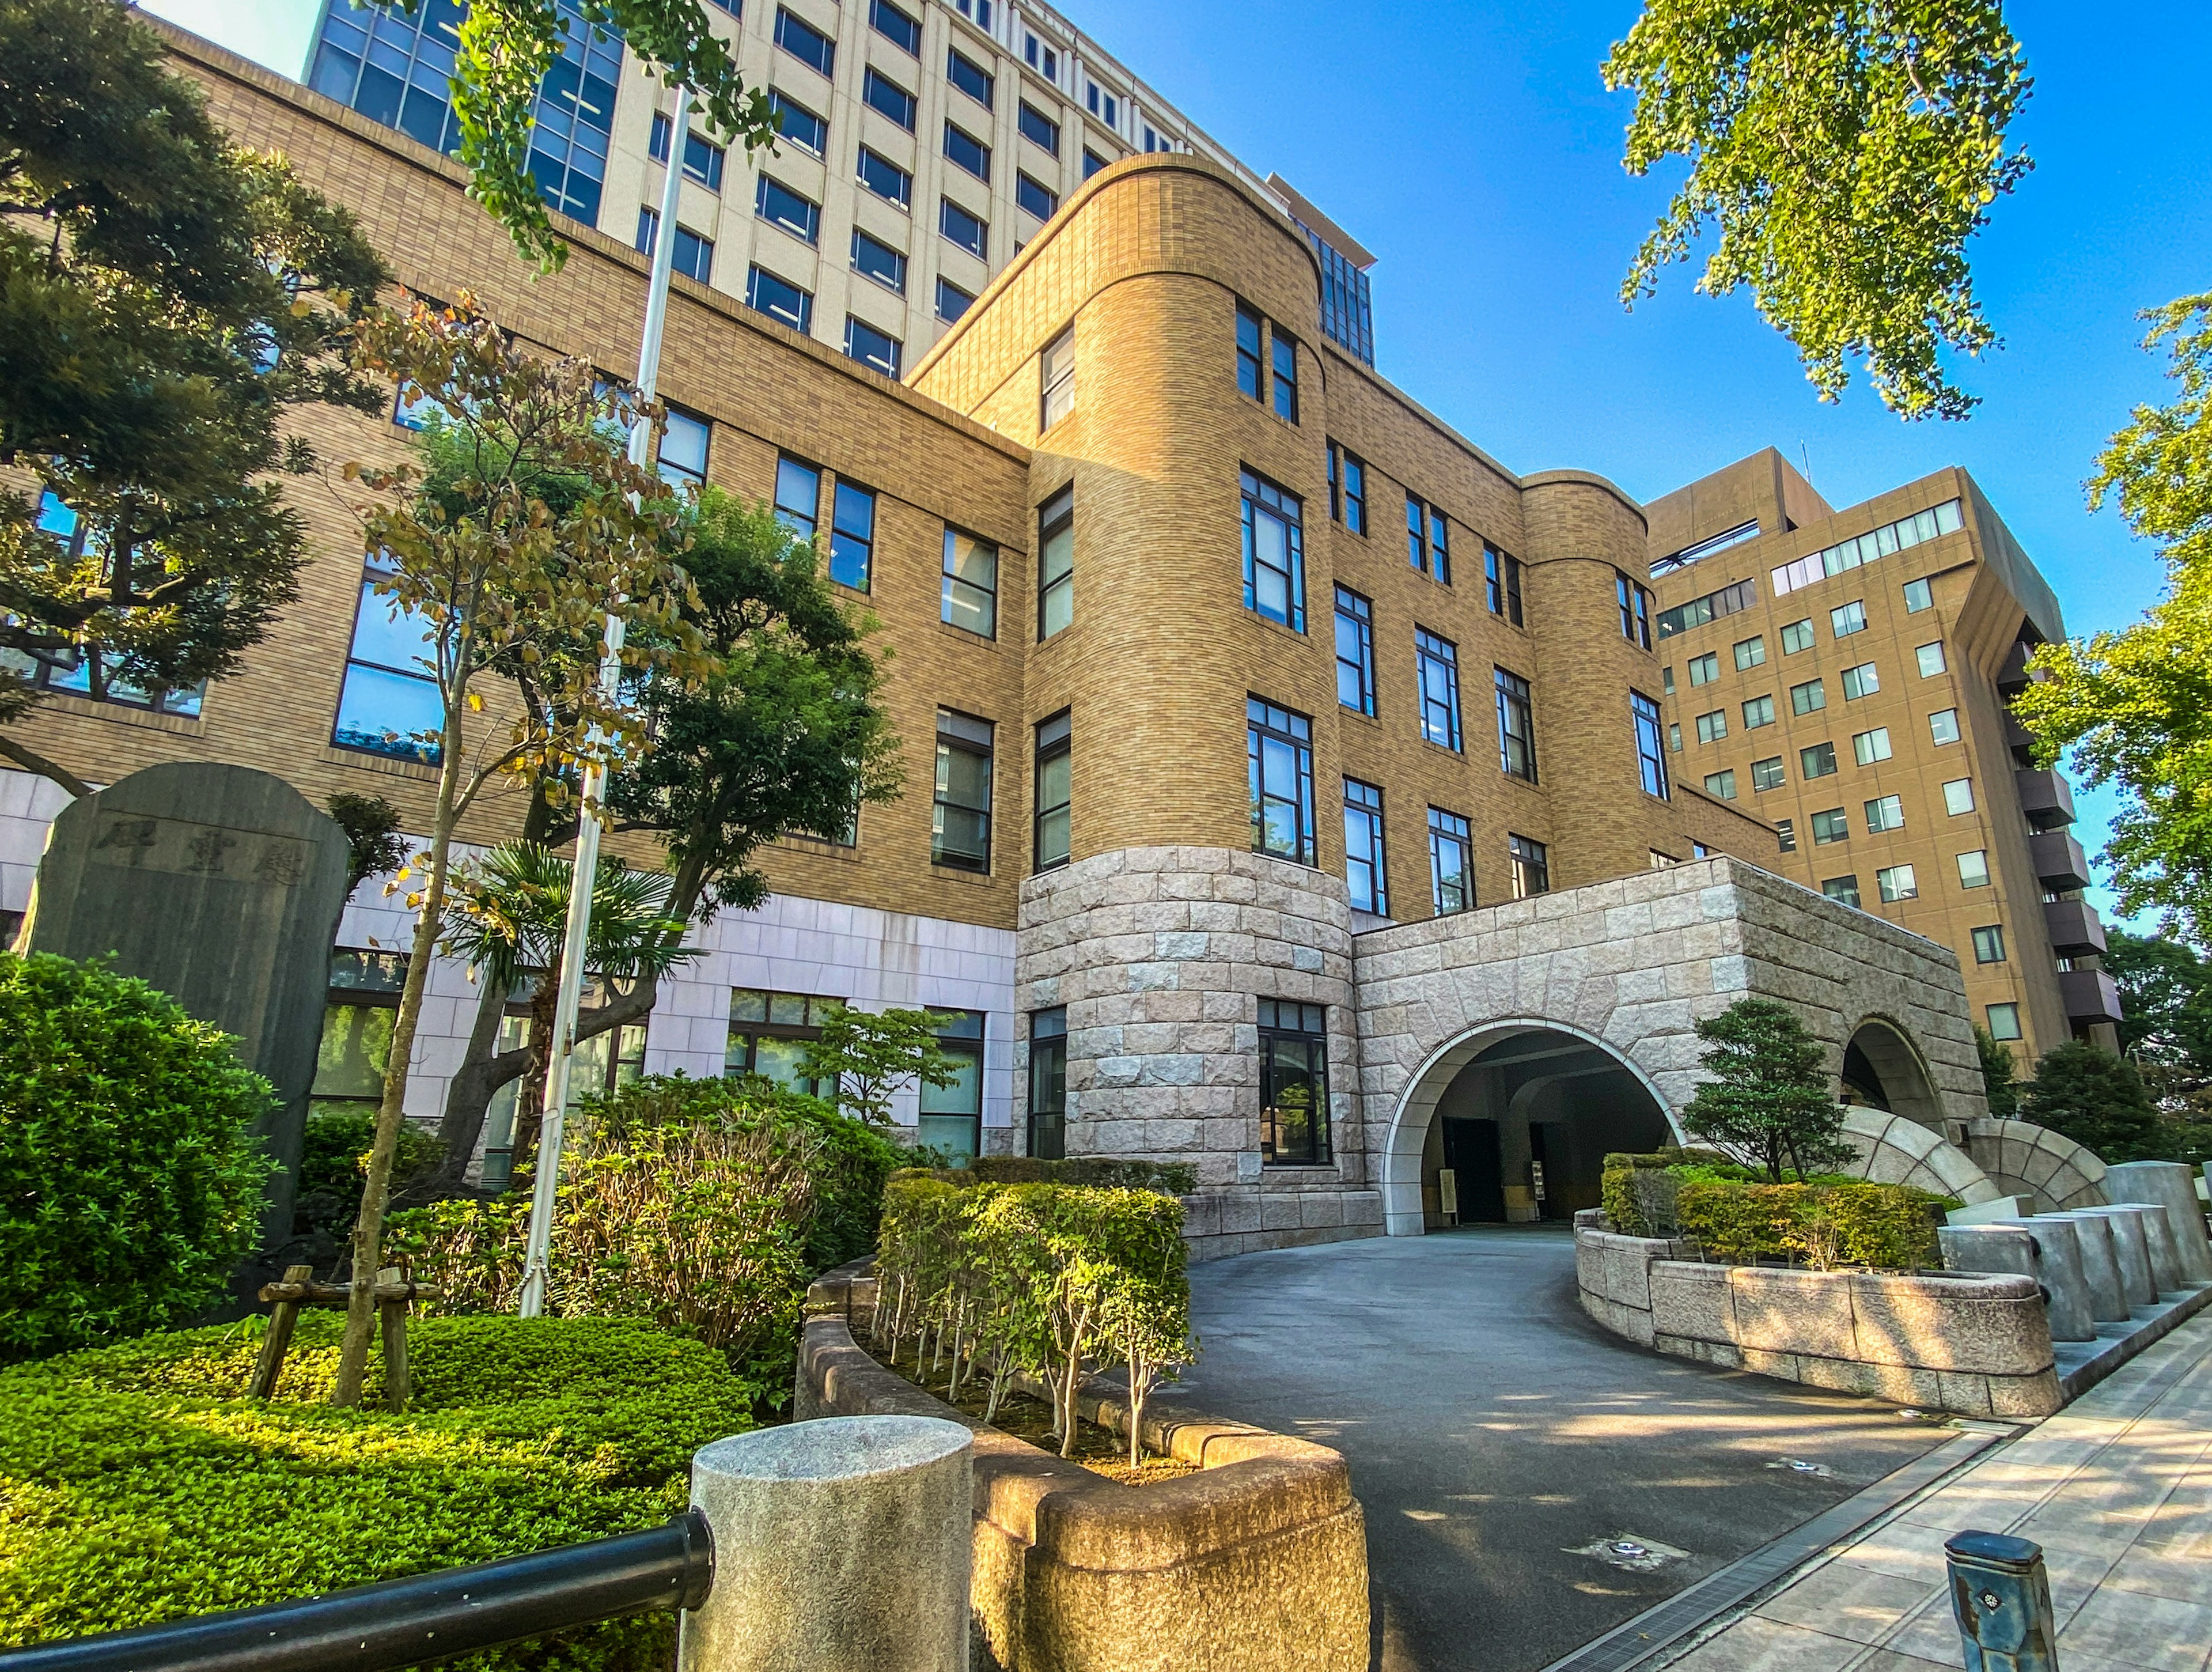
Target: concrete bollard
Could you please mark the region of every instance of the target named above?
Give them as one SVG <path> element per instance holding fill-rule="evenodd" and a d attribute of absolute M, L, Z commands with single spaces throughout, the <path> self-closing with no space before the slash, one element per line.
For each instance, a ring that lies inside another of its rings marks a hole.
<path fill-rule="evenodd" d="M 2149 1211 L 2139 1207 L 2104 1206 L 2072 1210 L 2075 1213 L 2104 1218 L 2112 1228 L 2115 1256 L 2130 1308 L 2155 1304 L 2157 1292 L 2146 1223 Z"/>
<path fill-rule="evenodd" d="M 1950 1210 L 1946 1213 L 1946 1223 L 1954 1225 L 1970 1225 L 2008 1222 L 2029 1216 L 2035 1211 L 2032 1198 L 2015 1195 L 1996 1197 Z"/>
<path fill-rule="evenodd" d="M 715 1579 L 705 1604 L 682 1617 L 677 1672 L 968 1672 L 972 1542 L 972 1434 L 959 1424 L 933 1418 L 884 1415 L 814 1420 L 734 1437 L 707 1445 L 694 1456 L 691 1502 L 708 1517 L 714 1541 Z"/>
<path fill-rule="evenodd" d="M 2075 1228 L 2084 1276 L 2090 1295 L 2093 1318 L 2099 1322 L 2126 1322 L 2130 1309 L 2115 1252 L 2112 1224 L 2102 1216 L 2073 1210 L 2063 1213 L 2035 1216 L 2035 1219 L 2065 1220 Z"/>
<path fill-rule="evenodd" d="M 2061 1223 L 2038 1227 L 2025 1221 L 2005 1225 L 1946 1225 L 1938 1229 L 1945 1268 L 1954 1271 L 2017 1273 L 2033 1277 L 2043 1291 L 2052 1341 L 2084 1341 L 2094 1339 L 2094 1325 L 2078 1268 L 2079 1259 L 2072 1225 Z"/>
<path fill-rule="evenodd" d="M 2208 1238 L 2204 1210 L 2197 1197 L 2195 1175 L 2185 1164 L 2152 1161 L 2122 1164 L 2107 1168 L 2105 1186 L 2108 1200 L 2116 1203 L 2138 1202 L 2162 1207 L 2172 1231 L 2181 1285 L 2191 1287 L 2212 1281 L 2212 1238 Z"/>
<path fill-rule="evenodd" d="M 2039 1281 L 2049 1297 L 2049 1313 L 2054 1341 L 2087 1341 L 2095 1339 L 2096 1321 L 2091 1292 L 2084 1269 L 2080 1227 L 2070 1220 L 2051 1216 L 2039 1216 L 2010 1222 L 2013 1228 L 2022 1230 L 2035 1241 L 2040 1266 Z"/>

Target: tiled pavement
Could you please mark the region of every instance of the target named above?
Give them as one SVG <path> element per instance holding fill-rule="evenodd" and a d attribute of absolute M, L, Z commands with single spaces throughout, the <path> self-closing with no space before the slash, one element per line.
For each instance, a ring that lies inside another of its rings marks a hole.
<path fill-rule="evenodd" d="M 1807 1571 L 1778 1593 L 1672 1661 L 1668 1672 L 1932 1672 L 1964 1664 L 1947 1587 L 1943 1542 L 1967 1529 L 2015 1534 L 2043 1547 L 2060 1632 L 2057 1644 L 2062 1672 L 2204 1672 L 2212 1652 L 2212 1313 L 2190 1322 L 2088 1394 Z"/>

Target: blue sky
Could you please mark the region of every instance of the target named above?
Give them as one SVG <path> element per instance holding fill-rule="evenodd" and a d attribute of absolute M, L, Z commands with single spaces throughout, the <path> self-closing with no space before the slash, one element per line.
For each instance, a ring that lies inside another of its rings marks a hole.
<path fill-rule="evenodd" d="M 2138 311 L 2212 283 L 2212 101 L 2203 97 L 2200 66 L 2212 57 L 2212 9 L 2158 1 L 2116 9 L 2016 0 L 2007 16 L 2025 45 L 2036 89 L 2015 131 L 2038 164 L 1972 249 L 1978 294 L 2005 346 L 1960 374 L 1983 404 L 1971 422 L 1905 426 L 1859 384 L 1833 407 L 1815 401 L 1792 352 L 1742 298 L 1696 297 L 1690 268 L 1671 271 L 1659 296 L 1625 313 L 1616 295 L 1626 260 L 1663 205 L 1668 181 L 1630 179 L 1618 163 L 1628 102 L 1602 90 L 1596 65 L 1638 13 L 1634 0 L 1352 9 L 1307 0 L 1255 7 L 1248 0 L 1057 0 L 1063 10 L 1251 167 L 1279 172 L 1373 251 L 1378 368 L 1515 470 L 1595 469 L 1647 499 L 1768 443 L 1803 462 L 1830 502 L 1843 506 L 1949 463 L 1972 470 L 2057 591 L 2075 634 L 2126 624 L 2156 597 L 2160 568 L 2110 511 L 2092 518 L 2080 490 L 2098 448 L 2136 402 L 2166 398 L 2160 362 L 2140 351 Z M 150 0 L 146 8 L 295 75 L 316 14 L 315 0 Z M 2094 850 L 2102 842 L 2110 796 L 2083 793 L 2079 836 Z"/>

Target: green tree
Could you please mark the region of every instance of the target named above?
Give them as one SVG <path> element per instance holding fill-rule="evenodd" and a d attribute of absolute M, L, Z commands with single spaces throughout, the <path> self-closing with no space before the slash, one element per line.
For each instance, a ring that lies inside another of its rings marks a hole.
<path fill-rule="evenodd" d="M 2121 1052 L 2142 1067 L 2155 1064 L 2182 1069 L 2199 1079 L 2212 1078 L 2212 966 L 2193 946 L 2172 939 L 2140 936 L 2115 927 L 2107 931 L 2107 947 L 2099 961 L 2119 989 L 2124 1014 L 2118 1027 Z"/>
<path fill-rule="evenodd" d="M 325 808 L 346 833 L 349 843 L 348 894 L 368 877 L 398 869 L 406 857 L 406 841 L 401 831 L 403 817 L 398 809 L 385 798 L 340 792 L 329 798 Z"/>
<path fill-rule="evenodd" d="M 2134 1064 L 2098 1046 L 2079 1040 L 2065 1042 L 2045 1055 L 2021 1097 L 2021 1118 L 2049 1128 L 2085 1146 L 2110 1164 L 2157 1157 L 2163 1147 L 2158 1113 Z"/>
<path fill-rule="evenodd" d="M 2010 1049 L 1978 1024 L 1973 1030 L 1990 1115 L 1997 1118 L 2017 1118 L 2021 1090 L 2017 1083 L 2018 1064 Z"/>
<path fill-rule="evenodd" d="M 1764 1165 L 1771 1183 L 1783 1183 L 1784 1162 L 1799 1177 L 1848 1162 L 1856 1152 L 1840 1136 L 1844 1113 L 1824 1067 L 1825 1050 L 1792 1008 L 1778 1001 L 1745 997 L 1694 1027 L 1705 1047 L 1701 1063 L 1709 1075 L 1681 1113 L 1686 1128 L 1692 1134 Z"/>
<path fill-rule="evenodd" d="M 1797 0 L 1647 0 L 1641 16 L 1602 66 L 1607 87 L 1637 94 L 1623 162 L 1639 177 L 1668 159 L 1685 159 L 1689 173 L 1638 252 L 1622 289 L 1626 302 L 1654 293 L 1662 268 L 1690 258 L 1698 240 L 1714 234 L 1697 289 L 1717 297 L 1747 286 L 1761 315 L 1794 343 L 1822 400 L 1834 400 L 1848 382 L 1847 362 L 1859 356 L 1881 399 L 1902 417 L 1965 417 L 1976 402 L 1947 380 L 1944 352 L 1978 354 L 1997 342 L 1973 295 L 1966 244 L 2032 165 L 2005 137 L 2032 85 L 1998 0 L 1863 0 L 1820 6 Z"/>
<path fill-rule="evenodd" d="M 349 215 L 301 185 L 283 158 L 234 147 L 209 118 L 198 88 L 166 68 L 161 40 L 114 0 L 0 0 L 0 459 L 22 473 L 0 491 L 0 729 L 21 720 L 51 679 L 65 678 L 94 696 L 179 691 L 231 671 L 294 592 L 305 529 L 276 477 L 314 468 L 312 449 L 282 427 L 292 407 L 322 401 L 374 412 L 386 394 L 348 368 L 343 353 L 351 326 L 389 276 Z M 89 788 L 71 772 L 0 730 L 0 756 L 82 796 Z"/>
<path fill-rule="evenodd" d="M 809 1042 L 802 1061 L 805 1074 L 831 1083 L 833 1102 L 853 1116 L 878 1128 L 889 1124 L 892 1101 L 899 1092 L 922 1085 L 941 1088 L 957 1083 L 960 1072 L 959 1060 L 943 1049 L 938 1040 L 943 1019 L 925 1010 L 894 1009 L 874 1013 L 837 1004 L 830 1007 L 817 1037 Z"/>

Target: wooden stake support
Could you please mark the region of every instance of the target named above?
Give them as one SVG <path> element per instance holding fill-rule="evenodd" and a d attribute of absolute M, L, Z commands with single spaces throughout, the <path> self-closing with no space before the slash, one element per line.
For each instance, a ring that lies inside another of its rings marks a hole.
<path fill-rule="evenodd" d="M 311 1265 L 289 1267 L 282 1281 L 263 1286 L 258 1298 L 275 1305 L 249 1386 L 249 1395 L 264 1400 L 273 1398 L 302 1306 L 346 1306 L 349 1304 L 353 1287 L 314 1282 Z M 410 1301 L 437 1298 L 436 1288 L 410 1281 L 399 1267 L 380 1269 L 373 1292 L 378 1308 L 386 1373 L 387 1408 L 394 1412 L 404 1410 L 412 1389 L 405 1335 L 405 1322 Z"/>

